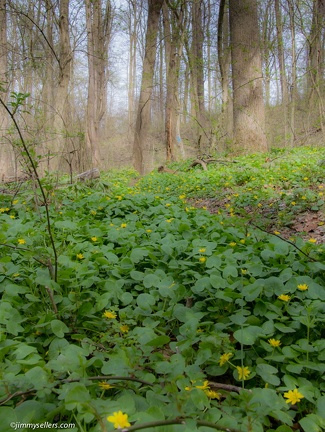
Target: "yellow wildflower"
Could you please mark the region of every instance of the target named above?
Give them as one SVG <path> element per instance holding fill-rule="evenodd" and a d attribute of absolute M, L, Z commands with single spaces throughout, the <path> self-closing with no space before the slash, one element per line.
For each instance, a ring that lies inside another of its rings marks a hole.
<path fill-rule="evenodd" d="M 250 374 L 251 373 L 248 367 L 247 366 L 243 367 L 238 366 L 236 367 L 238 374 L 239 381 L 240 380 L 246 380 Z"/>
<path fill-rule="evenodd" d="M 119 412 L 114 412 L 113 415 L 107 417 L 108 422 L 112 423 L 114 424 L 114 428 L 119 429 L 125 428 L 126 427 L 130 427 L 131 425 L 128 421 L 128 416 L 127 414 L 123 414 L 122 411 L 117 411 Z"/>
<path fill-rule="evenodd" d="M 99 381 L 98 386 L 105 390 L 107 390 L 112 388 L 115 387 L 110 384 L 104 381 L 101 382 L 100 383 Z"/>
<path fill-rule="evenodd" d="M 126 228 L 127 226 L 127 224 L 126 223 L 122 223 L 121 226 L 121 228 Z"/>
<path fill-rule="evenodd" d="M 96 215 L 97 212 L 95 210 L 91 210 L 90 212 L 92 215 Z"/>
<path fill-rule="evenodd" d="M 146 231 L 147 233 L 151 233 L 153 231 L 151 229 L 147 229 Z"/>
<path fill-rule="evenodd" d="M 13 203 L 13 205 L 15 205 L 20 201 L 18 200 L 14 200 Z"/>
<path fill-rule="evenodd" d="M 275 236 L 276 235 L 280 235 L 280 232 L 278 231 L 274 231 Z"/>
<path fill-rule="evenodd" d="M 221 398 L 221 394 L 213 390 L 212 390 L 209 389 L 205 391 L 205 393 L 208 397 L 212 399 L 216 399 L 220 400 Z"/>
<path fill-rule="evenodd" d="M 301 399 L 305 397 L 298 391 L 298 389 L 295 389 L 293 390 L 289 390 L 288 392 L 284 393 L 284 397 L 287 399 L 286 403 L 296 404 L 296 403 L 300 402 Z"/>
<path fill-rule="evenodd" d="M 97 240 L 97 238 L 98 237 L 95 236 L 91 237 L 91 240 L 94 242 L 98 241 Z"/>
<path fill-rule="evenodd" d="M 309 289 L 307 288 L 309 288 L 307 284 L 300 284 L 296 287 L 301 291 L 305 291 Z"/>
<path fill-rule="evenodd" d="M 5 208 L 0 208 L 0 213 L 4 213 L 5 212 Z"/>
<path fill-rule="evenodd" d="M 236 246 L 236 242 L 231 242 L 228 244 L 232 247 Z"/>
<path fill-rule="evenodd" d="M 282 295 L 278 296 L 278 299 L 282 300 L 286 302 L 290 300 L 290 296 L 285 294 L 280 294 Z"/>
<path fill-rule="evenodd" d="M 77 259 L 81 260 L 84 259 L 84 255 L 81 253 L 79 253 L 76 255 Z"/>
<path fill-rule="evenodd" d="M 26 244 L 26 241 L 23 239 L 18 239 L 18 244 L 21 245 Z"/>
<path fill-rule="evenodd" d="M 115 312 L 109 311 L 105 311 L 103 315 L 103 317 L 110 319 L 115 319 L 117 315 L 116 314 Z"/>
<path fill-rule="evenodd" d="M 222 355 L 221 356 L 219 360 L 219 365 L 222 366 L 227 362 L 228 362 L 228 360 L 234 355 L 231 353 L 226 353 Z"/>
<path fill-rule="evenodd" d="M 182 200 L 184 199 L 186 195 L 184 194 L 183 194 L 178 197 Z"/>
<path fill-rule="evenodd" d="M 203 382 L 203 385 L 201 385 L 195 386 L 195 388 L 204 390 L 209 389 L 209 381 L 207 380 Z"/>
<path fill-rule="evenodd" d="M 246 273 L 247 275 L 247 269 L 241 269 L 241 274 L 245 275 Z"/>
<path fill-rule="evenodd" d="M 9 216 L 11 219 L 15 219 L 15 215 L 11 215 Z"/>
<path fill-rule="evenodd" d="M 200 257 L 199 259 L 200 263 L 204 263 L 206 261 L 206 257 Z"/>
<path fill-rule="evenodd" d="M 123 333 L 128 333 L 129 329 L 129 326 L 124 324 L 125 325 L 121 325 L 120 327 L 120 331 Z"/>
<path fill-rule="evenodd" d="M 310 238 L 308 241 L 311 243 L 315 243 L 318 241 L 314 238 Z"/>
<path fill-rule="evenodd" d="M 297 202 L 293 201 L 292 200 L 291 205 L 295 206 L 297 204 L 295 203 Z"/>
<path fill-rule="evenodd" d="M 200 248 L 199 251 L 201 253 L 205 253 L 206 252 L 206 248 Z"/>
<path fill-rule="evenodd" d="M 277 340 L 273 338 L 272 338 L 268 340 L 269 344 L 273 347 L 279 347 L 281 344 L 280 340 Z"/>

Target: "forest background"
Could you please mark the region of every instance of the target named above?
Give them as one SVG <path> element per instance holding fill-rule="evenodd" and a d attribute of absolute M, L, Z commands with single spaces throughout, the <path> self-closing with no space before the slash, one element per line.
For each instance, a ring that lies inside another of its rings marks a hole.
<path fill-rule="evenodd" d="M 250 153 L 280 147 L 322 143 L 324 136 L 324 28 L 325 0 L 190 0 L 115 0 L 0 0 L 0 67 L 1 99 L 14 115 L 30 149 L 38 158 L 40 172 L 80 172 L 93 167 L 104 169 L 133 165 L 142 175 L 166 161 L 207 154 Z M 0 106 L 0 174 L 2 180 L 16 179 L 25 170 L 17 133 L 5 108 Z M 26 105 L 21 109 L 21 97 Z"/>

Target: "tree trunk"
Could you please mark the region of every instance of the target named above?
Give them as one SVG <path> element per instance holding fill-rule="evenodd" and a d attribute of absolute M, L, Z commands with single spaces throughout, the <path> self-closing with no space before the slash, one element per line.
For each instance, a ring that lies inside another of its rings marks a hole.
<path fill-rule="evenodd" d="M 324 62 L 324 49 L 323 44 L 325 17 L 325 0 L 314 0 L 313 5 L 313 12 L 312 23 L 308 43 L 309 48 L 308 57 L 308 64 L 307 87 L 309 94 L 309 103 L 310 107 L 309 112 L 315 111 L 314 107 L 318 105 L 319 111 L 319 122 L 323 131 L 324 131 L 324 120 L 325 116 L 323 96 L 324 98 L 324 76 L 323 72 Z"/>
<path fill-rule="evenodd" d="M 296 35 L 294 14 L 295 10 L 295 6 L 293 0 L 288 0 L 288 4 L 290 21 L 291 43 L 291 91 L 290 114 L 290 144 L 292 148 L 294 144 L 295 134 L 295 122 L 296 106 L 298 94 L 297 87 L 297 75 L 296 52 Z"/>
<path fill-rule="evenodd" d="M 193 99 L 196 124 L 197 134 L 196 139 L 198 146 L 198 151 L 202 153 L 206 152 L 208 144 L 205 138 L 206 115 L 205 111 L 204 94 L 204 70 L 203 47 L 204 38 L 202 20 L 202 0 L 193 0 L 192 9 L 192 43 L 191 47 L 192 67 L 191 71 L 192 75 Z"/>
<path fill-rule="evenodd" d="M 178 147 L 183 158 L 184 156 L 184 149 L 180 133 L 179 120 L 180 111 L 179 94 L 179 77 L 180 61 L 183 45 L 183 3 L 178 10 L 174 9 L 170 13 L 166 4 L 164 4 L 163 9 L 164 36 L 165 38 L 167 71 L 166 76 L 166 85 L 167 89 L 166 94 L 165 125 L 166 158 L 169 162 L 177 159 L 176 148 Z"/>
<path fill-rule="evenodd" d="M 71 72 L 71 65 L 72 59 L 69 34 L 69 0 L 60 0 L 59 11 L 59 74 L 58 83 L 56 91 L 55 114 L 54 121 L 54 131 L 56 135 L 56 139 L 53 141 L 54 145 L 53 149 L 55 157 L 50 164 L 50 168 L 54 170 L 61 168 L 61 157 L 62 153 L 67 147 L 67 132 L 69 123 L 68 119 L 69 109 L 68 110 L 69 87 Z"/>
<path fill-rule="evenodd" d="M 227 137 L 231 139 L 233 135 L 231 114 L 232 112 L 232 106 L 231 108 L 232 101 L 229 97 L 229 73 L 231 58 L 231 52 L 229 44 L 229 5 L 227 0 L 221 0 L 219 6 L 218 29 L 217 43 L 218 51 L 218 58 L 221 81 L 222 97 L 222 113 L 221 117 L 222 127 L 224 130 Z"/>
<path fill-rule="evenodd" d="M 283 37 L 282 14 L 281 15 L 280 0 L 275 0 L 275 12 L 276 20 L 277 42 L 277 54 L 279 66 L 280 74 L 281 96 L 281 102 L 283 109 L 284 135 L 284 139 L 286 140 L 288 136 L 288 100 L 288 87 L 285 66 L 284 46 Z"/>
<path fill-rule="evenodd" d="M 151 168 L 146 163 L 149 158 L 147 153 L 149 153 L 147 139 L 151 121 L 151 102 L 156 55 L 157 46 L 156 42 L 157 38 L 160 14 L 164 0 L 148 0 L 148 14 L 146 35 L 145 52 L 143 64 L 141 87 L 137 113 L 134 142 L 133 147 L 133 161 L 134 167 L 141 175 Z"/>
<path fill-rule="evenodd" d="M 1 91 L 0 96 L 4 103 L 7 104 L 8 98 L 8 87 L 7 64 L 8 47 L 7 42 L 7 21 L 6 0 L 0 0 L 0 83 Z M 12 158 L 14 157 L 13 150 L 9 142 L 7 141 L 6 136 L 9 124 L 8 123 L 8 115 L 2 105 L 0 105 L 0 182 L 4 180 L 6 177 L 16 175 L 13 168 Z"/>
<path fill-rule="evenodd" d="M 263 79 L 262 75 L 257 6 L 257 0 L 230 0 L 230 35 L 231 39 L 233 94 L 234 102 L 234 149 L 236 153 L 246 153 L 267 150 L 267 141 L 265 131 L 265 111 L 263 97 Z"/>
<path fill-rule="evenodd" d="M 100 150 L 101 144 L 101 139 L 102 125 L 107 109 L 107 65 L 108 61 L 107 54 L 111 31 L 111 9 L 109 0 L 106 2 L 105 11 L 102 10 L 102 2 L 98 0 L 94 2 L 90 0 L 85 0 L 86 10 L 86 16 L 88 55 L 88 88 L 87 107 L 86 130 L 86 144 L 90 157 L 88 168 L 95 165 L 99 168 L 102 164 L 102 159 Z"/>

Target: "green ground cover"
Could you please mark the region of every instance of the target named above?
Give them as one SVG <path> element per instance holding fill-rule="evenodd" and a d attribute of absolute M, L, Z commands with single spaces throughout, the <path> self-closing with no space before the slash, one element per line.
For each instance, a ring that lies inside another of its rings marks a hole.
<path fill-rule="evenodd" d="M 324 151 L 306 148 L 284 152 L 276 150 L 267 155 L 237 158 L 235 162 L 212 163 L 205 172 L 199 167 L 189 169 L 190 161 L 170 166 L 176 174 L 151 173 L 130 187 L 128 182 L 137 175 L 131 170 L 103 174 L 101 180 L 90 184 L 76 184 L 55 188 L 50 178 L 42 181 L 48 195 L 51 226 L 57 260 L 47 230 L 46 207 L 26 185 L 14 195 L 1 194 L 0 223 L 0 327 L 0 422 L 2 432 L 13 430 L 12 423 L 75 423 L 74 431 L 150 430 L 160 432 L 184 432 L 222 430 L 249 432 L 323 431 L 325 427 L 325 279 L 324 244 L 311 234 L 304 240 L 297 235 L 287 241 L 280 233 L 302 212 L 317 212 L 319 228 L 323 225 L 323 192 L 325 184 Z M 201 200 L 217 203 L 214 214 L 199 206 Z M 280 230 L 265 232 L 275 226 Z"/>

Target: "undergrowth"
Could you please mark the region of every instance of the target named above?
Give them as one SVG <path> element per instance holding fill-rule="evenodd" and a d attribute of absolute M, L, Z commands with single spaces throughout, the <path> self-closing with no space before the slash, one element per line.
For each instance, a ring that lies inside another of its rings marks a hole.
<path fill-rule="evenodd" d="M 102 180 L 90 184 L 75 184 L 57 188 L 46 178 L 42 180 L 45 186 L 57 259 L 57 277 L 55 281 L 51 270 L 54 258 L 47 226 L 46 211 L 37 194 L 25 187 L 15 194 L 1 195 L 0 222 L 0 327 L 0 420 L 3 432 L 12 430 L 15 423 L 74 425 L 74 431 L 146 430 L 161 432 L 184 432 L 220 430 L 252 432 L 324 431 L 325 393 L 325 269 L 323 244 L 311 237 L 307 242 L 299 238 L 287 241 L 278 234 L 265 232 L 270 225 L 286 226 L 298 212 L 323 210 L 324 170 L 318 161 L 323 158 L 323 150 L 301 148 L 286 152 L 274 151 L 267 156 L 254 155 L 209 165 L 208 170 L 190 167 L 190 161 L 172 165 L 175 174 L 149 174 L 131 188 L 128 182 L 137 175 L 131 170 L 103 173 Z M 216 199 L 220 205 L 215 215 L 197 206 L 197 200 Z"/>

